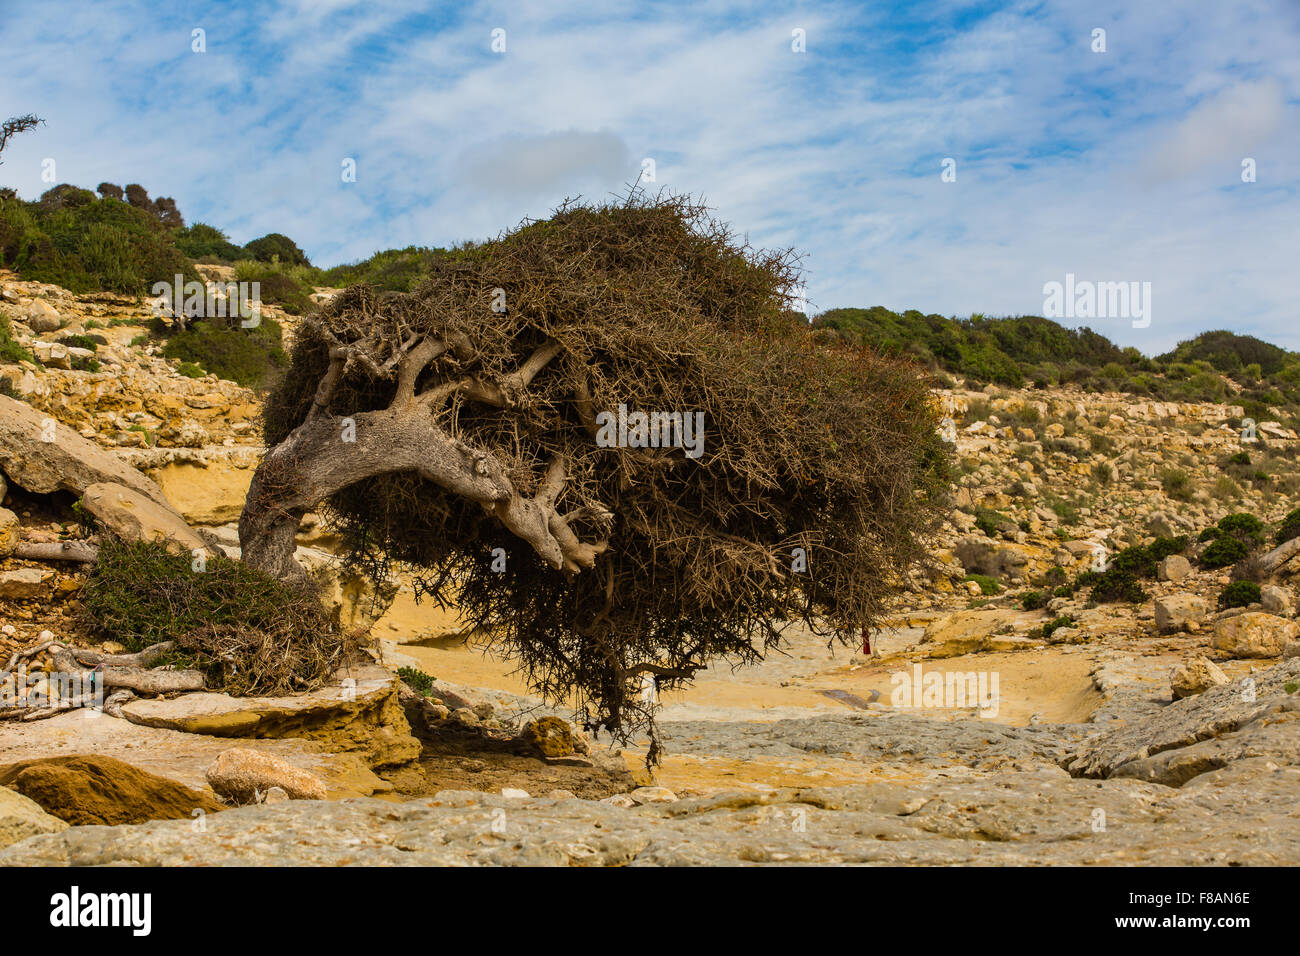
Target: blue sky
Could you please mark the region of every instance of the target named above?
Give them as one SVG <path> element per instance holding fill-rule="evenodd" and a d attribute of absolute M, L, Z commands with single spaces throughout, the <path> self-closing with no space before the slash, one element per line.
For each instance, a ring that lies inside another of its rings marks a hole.
<path fill-rule="evenodd" d="M 137 182 L 176 199 L 188 222 L 211 222 L 240 243 L 274 230 L 293 236 L 319 266 L 355 260 L 382 248 L 483 238 L 550 210 L 567 195 L 606 199 L 654 159 L 656 185 L 702 197 L 756 245 L 801 250 L 812 308 L 882 305 L 949 314 L 1042 314 L 1045 283 L 1065 278 L 1152 283 L 1151 324 L 1103 318 L 1086 323 L 1119 342 L 1155 354 L 1207 328 L 1230 328 L 1300 350 L 1300 0 L 1168 2 L 697 3 L 447 3 L 329 0 L 187 4 L 0 2 L 0 114 L 39 113 L 48 125 L 10 142 L 0 179 L 29 199 L 44 191 L 42 161 L 53 158 L 60 183 Z M 1242 183 L 1241 162 L 1255 159 L 1257 181 Z M 356 160 L 356 182 L 341 182 L 341 163 Z M 941 181 L 943 159 L 956 160 L 956 181 Z M 206 53 L 191 51 L 195 28 L 205 30 Z M 492 52 L 492 30 L 505 30 L 505 52 Z M 1106 30 L 1106 52 L 1092 51 L 1096 28 Z M 806 52 L 792 50 L 793 30 L 804 30 Z"/>

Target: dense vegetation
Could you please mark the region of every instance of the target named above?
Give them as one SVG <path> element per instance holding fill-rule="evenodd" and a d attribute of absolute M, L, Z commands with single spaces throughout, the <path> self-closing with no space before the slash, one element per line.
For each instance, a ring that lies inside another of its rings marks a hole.
<path fill-rule="evenodd" d="M 1151 359 L 1132 348 L 1121 348 L 1092 329 L 1068 329 L 1053 320 L 1032 316 L 991 318 L 976 314 L 964 320 L 910 310 L 899 314 L 877 305 L 869 309 L 837 308 L 818 315 L 813 325 L 846 340 L 865 343 L 912 357 L 932 371 L 939 380 L 954 374 L 977 384 L 1048 388 L 1071 383 L 1090 390 L 1113 390 L 1168 401 L 1230 401 L 1243 406 L 1246 416 L 1261 421 L 1274 417 L 1268 406 L 1300 407 L 1300 356 L 1252 337 L 1221 330 L 1206 332 L 1162 355 Z"/>

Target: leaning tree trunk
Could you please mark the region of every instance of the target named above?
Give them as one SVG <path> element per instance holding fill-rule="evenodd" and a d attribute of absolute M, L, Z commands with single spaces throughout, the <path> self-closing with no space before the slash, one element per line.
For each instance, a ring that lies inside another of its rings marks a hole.
<path fill-rule="evenodd" d="M 511 404 L 510 392 L 524 386 L 560 351 L 556 345 L 542 346 L 507 382 L 485 384 L 469 377 L 440 383 L 416 394 L 414 384 L 422 370 L 448 347 L 436 340 L 424 339 L 405 349 L 395 367 L 396 394 L 389 408 L 342 417 L 328 412 L 329 400 L 350 359 L 365 361 L 357 346 L 336 346 L 307 418 L 280 444 L 268 452 L 254 475 L 239 524 L 243 561 L 280 579 L 291 579 L 304 574 L 293 558 L 296 531 L 304 514 L 335 493 L 366 478 L 394 472 L 413 472 L 454 494 L 480 503 L 515 535 L 528 542 L 549 565 L 572 572 L 592 567 L 596 556 L 606 550 L 606 542 L 582 543 L 554 507 L 567 478 L 564 459 L 552 459 L 535 495 L 527 498 L 515 489 L 501 463 L 489 453 L 469 447 L 436 425 L 435 410 L 454 396 L 501 406 Z"/>

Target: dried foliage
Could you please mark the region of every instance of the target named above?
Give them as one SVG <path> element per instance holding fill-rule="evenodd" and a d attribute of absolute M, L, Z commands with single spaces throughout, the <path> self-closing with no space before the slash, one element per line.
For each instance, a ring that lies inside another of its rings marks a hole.
<path fill-rule="evenodd" d="M 365 412 L 404 414 L 398 378 L 421 343 L 440 343 L 414 382 L 423 415 L 473 456 L 480 475 L 499 464 L 518 495 L 549 502 L 556 473 L 565 479 L 554 505 L 562 523 L 591 548 L 591 562 L 557 569 L 503 525 L 486 504 L 459 496 L 419 474 L 377 461 L 368 477 L 331 494 L 327 505 L 348 536 L 354 561 L 378 573 L 392 560 L 423 568 L 422 592 L 454 603 L 518 659 L 535 689 L 557 700 L 575 693 L 595 724 L 623 733 L 651 717 L 638 693 L 644 674 L 653 674 L 662 690 L 680 684 L 715 657 L 750 662 L 777 645 L 784 624 L 798 619 L 849 642 L 880 620 L 891 592 L 922 551 L 921 539 L 936 517 L 948 461 L 934 432 L 938 420 L 916 367 L 816 334 L 791 307 L 799 275 L 792 253 L 755 251 L 686 198 L 636 193 L 613 205 L 565 205 L 551 218 L 433 260 L 430 279 L 409 295 L 352 287 L 298 330 L 291 368 L 266 405 L 266 438 L 285 452 L 270 456 L 261 481 L 288 488 L 304 466 L 301 435 L 318 414 L 334 424 Z M 594 414 L 624 404 L 631 410 L 704 413 L 703 456 L 690 460 L 680 448 L 604 448 L 594 441 Z M 792 571 L 795 548 L 809 556 L 805 574 Z M 359 446 L 336 443 L 329 455 L 360 455 Z"/>

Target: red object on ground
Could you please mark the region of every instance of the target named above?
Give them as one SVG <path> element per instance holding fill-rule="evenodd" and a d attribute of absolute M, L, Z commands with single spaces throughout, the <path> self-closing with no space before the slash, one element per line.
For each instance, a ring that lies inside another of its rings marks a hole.
<path fill-rule="evenodd" d="M 862 633 L 863 643 L 863 648 L 862 648 L 864 655 L 871 656 L 871 648 L 869 635 L 866 629 L 863 629 Z"/>

